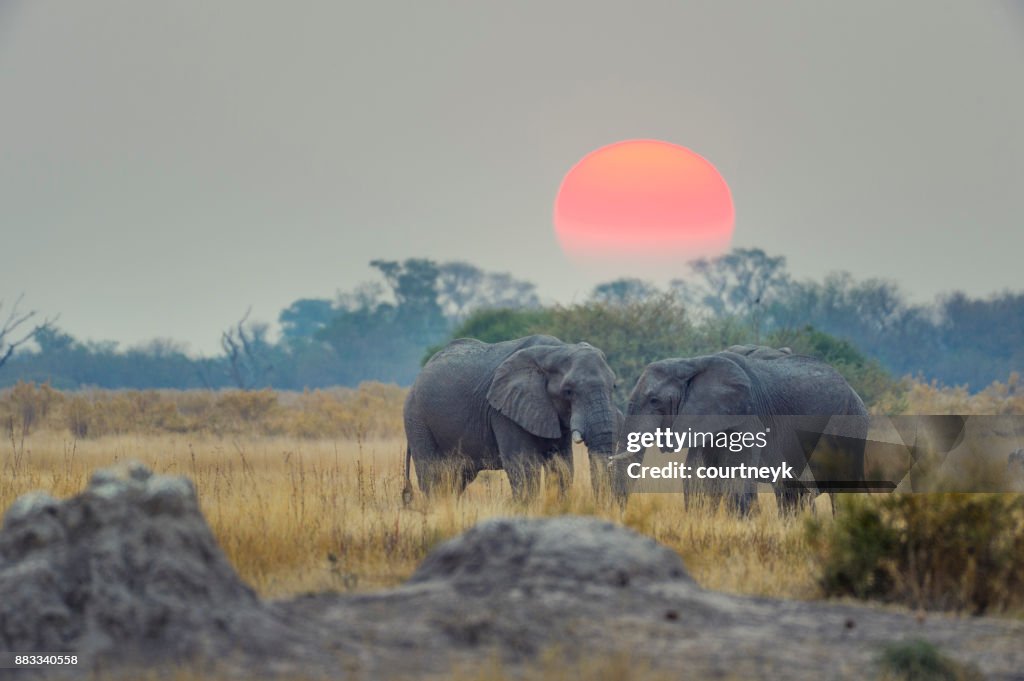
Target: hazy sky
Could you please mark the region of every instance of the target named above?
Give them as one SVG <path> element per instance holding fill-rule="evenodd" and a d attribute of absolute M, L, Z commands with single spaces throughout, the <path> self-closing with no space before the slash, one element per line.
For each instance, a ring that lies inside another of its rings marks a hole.
<path fill-rule="evenodd" d="M 187 341 L 194 351 L 216 351 L 220 331 L 253 305 L 253 317 L 272 322 L 282 307 L 298 297 L 330 297 L 374 275 L 367 264 L 373 257 L 459 259 L 535 281 L 544 297 L 566 301 L 583 297 L 598 276 L 576 271 L 559 250 L 551 226 L 552 203 L 563 174 L 588 151 L 623 138 L 654 137 L 689 147 L 714 163 L 732 188 L 737 217 L 734 244 L 785 255 L 797 277 L 817 277 L 837 269 L 896 280 L 919 301 L 958 287 L 977 295 L 1024 286 L 1024 13 L 1019 0 L 632 2 L 200 2 L 0 0 L 0 299 L 26 294 L 25 305 L 52 315 L 74 336 L 134 343 L 159 336 Z"/>

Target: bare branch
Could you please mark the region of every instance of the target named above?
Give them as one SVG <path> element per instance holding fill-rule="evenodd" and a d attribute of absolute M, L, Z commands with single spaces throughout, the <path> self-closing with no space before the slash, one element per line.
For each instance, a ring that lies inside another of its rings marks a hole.
<path fill-rule="evenodd" d="M 247 322 L 251 311 L 251 306 L 245 314 L 233 327 L 222 333 L 221 345 L 228 363 L 228 373 L 237 387 L 244 390 L 252 389 L 265 380 L 273 366 L 268 358 L 267 345 L 264 340 L 266 325 Z"/>
<path fill-rule="evenodd" d="M 47 318 L 19 335 L 18 330 L 37 315 L 37 311 L 33 310 L 25 312 L 19 312 L 19 307 L 25 295 L 21 294 L 14 302 L 6 318 L 0 326 L 0 368 L 12 357 L 17 348 L 34 338 L 37 333 L 44 328 L 49 328 L 58 318 Z M 0 310 L 4 303 L 0 299 Z"/>

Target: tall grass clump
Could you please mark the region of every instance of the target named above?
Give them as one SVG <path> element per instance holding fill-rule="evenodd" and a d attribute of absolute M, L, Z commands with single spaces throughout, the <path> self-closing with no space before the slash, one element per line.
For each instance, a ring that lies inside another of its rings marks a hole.
<path fill-rule="evenodd" d="M 977 669 L 972 666 L 959 663 L 940 652 L 933 644 L 919 638 L 890 644 L 883 648 L 878 660 L 880 670 L 879 681 L 981 681 L 984 677 Z"/>
<path fill-rule="evenodd" d="M 921 609 L 964 611 L 974 614 L 1024 609 L 1024 495 L 943 493 L 939 494 L 899 494 L 882 497 L 844 497 L 834 522 L 827 525 L 816 518 L 807 522 L 807 538 L 817 560 L 819 586 L 825 596 L 844 596 L 898 603 Z"/>

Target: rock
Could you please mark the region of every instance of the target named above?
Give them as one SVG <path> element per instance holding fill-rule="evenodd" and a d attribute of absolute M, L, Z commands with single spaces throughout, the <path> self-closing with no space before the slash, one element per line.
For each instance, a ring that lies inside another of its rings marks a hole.
<path fill-rule="evenodd" d="M 162 476 L 150 478 L 146 481 L 142 499 L 142 506 L 151 514 L 183 515 L 196 506 L 196 496 L 194 487 L 188 479 L 181 477 L 168 477 Z"/>
<path fill-rule="evenodd" d="M 5 513 L 3 523 L 4 527 L 12 526 L 24 520 L 29 520 L 33 517 L 43 513 L 55 514 L 59 501 L 46 492 L 38 491 L 25 494 L 18 498 Z"/>
<path fill-rule="evenodd" d="M 609 586 L 619 588 L 629 585 L 679 579 L 691 581 L 679 556 L 653 540 L 608 522 L 586 517 L 561 517 L 548 519 L 513 518 L 484 521 L 460 536 L 441 545 L 428 556 L 410 579 L 410 584 L 444 580 L 459 592 L 481 593 L 512 589 L 557 589 L 584 590 L 589 586 Z"/>
<path fill-rule="evenodd" d="M 213 661 L 229 654 L 243 657 L 248 667 L 261 658 L 273 660 L 275 649 L 304 636 L 278 619 L 238 577 L 223 555 L 198 507 L 192 483 L 185 478 L 154 476 L 139 463 L 95 472 L 85 492 L 62 503 L 40 492 L 22 496 L 8 509 L 0 537 L 0 651 L 74 652 L 86 658 L 90 667 L 203 659 Z"/>

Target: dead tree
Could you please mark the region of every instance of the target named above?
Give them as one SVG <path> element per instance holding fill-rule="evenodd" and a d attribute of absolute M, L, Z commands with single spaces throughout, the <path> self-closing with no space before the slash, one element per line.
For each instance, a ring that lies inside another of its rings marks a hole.
<path fill-rule="evenodd" d="M 12 357 L 17 348 L 31 340 L 37 332 L 52 325 L 55 319 L 44 319 L 42 323 L 31 327 L 32 328 L 26 331 L 26 325 L 38 314 L 35 310 L 20 312 L 19 307 L 24 295 L 20 295 L 14 302 L 9 313 L 0 325 L 0 368 Z M 4 302 L 0 299 L 0 312 L 2 312 Z"/>
<path fill-rule="evenodd" d="M 221 344 L 228 365 L 227 370 L 232 381 L 239 389 L 248 390 L 266 384 L 266 380 L 273 368 L 269 355 L 266 339 L 267 326 L 264 324 L 246 323 L 251 312 L 251 306 L 242 318 L 232 327 L 222 333 Z"/>

